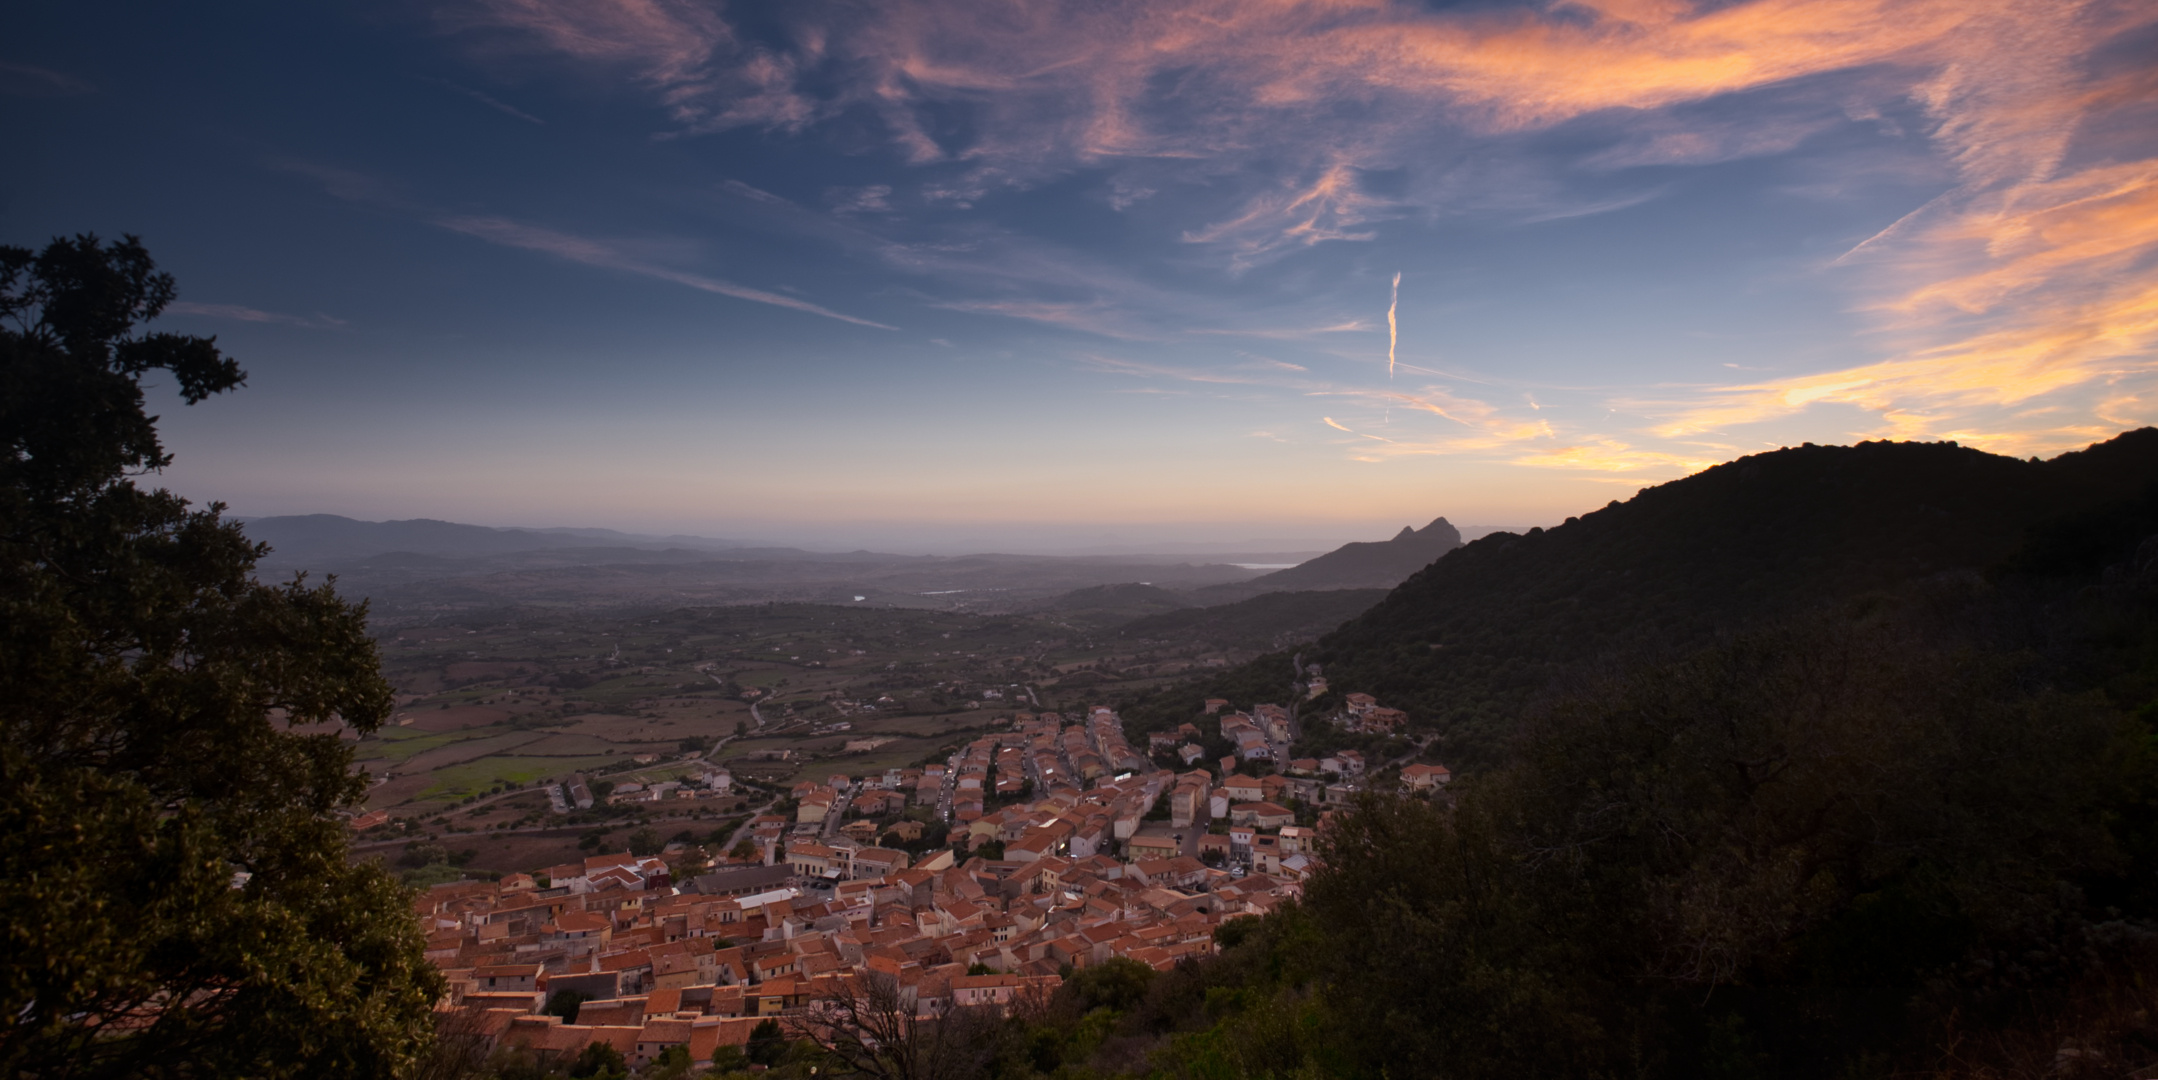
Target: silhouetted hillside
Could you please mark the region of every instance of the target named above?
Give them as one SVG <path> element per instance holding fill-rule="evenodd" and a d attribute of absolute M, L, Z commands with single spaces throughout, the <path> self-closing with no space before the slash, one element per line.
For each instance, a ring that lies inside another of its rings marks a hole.
<path fill-rule="evenodd" d="M 2039 523 L 2137 497 L 2158 478 L 2158 430 L 2145 429 L 2045 462 L 2004 457 L 1945 443 L 1865 443 L 1851 447 L 1800 447 L 1751 456 L 1663 485 L 1547 530 L 1492 535 L 1467 545 L 1404 582 L 1376 606 L 1325 638 L 1305 658 L 1323 663 L 1335 691 L 1366 690 L 1445 731 L 1450 762 L 1488 761 L 1527 703 L 1561 677 L 1579 677 L 1594 662 L 1700 645 L 1718 634 L 1846 597 L 1936 574 L 1979 571 L 2002 561 Z M 1288 667 L 1269 657 L 1223 679 L 1245 685 Z M 1196 687 L 1141 707 L 1148 717 L 1205 691 Z"/>

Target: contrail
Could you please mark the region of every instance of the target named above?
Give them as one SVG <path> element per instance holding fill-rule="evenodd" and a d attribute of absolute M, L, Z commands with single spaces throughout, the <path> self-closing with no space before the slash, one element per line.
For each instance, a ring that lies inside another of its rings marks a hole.
<path fill-rule="evenodd" d="M 1399 287 L 1401 279 L 1401 273 L 1397 271 L 1392 280 L 1392 297 L 1387 315 L 1389 331 L 1389 378 L 1394 377 L 1396 349 L 1398 338 L 1398 327 L 1396 315 L 1398 304 Z"/>

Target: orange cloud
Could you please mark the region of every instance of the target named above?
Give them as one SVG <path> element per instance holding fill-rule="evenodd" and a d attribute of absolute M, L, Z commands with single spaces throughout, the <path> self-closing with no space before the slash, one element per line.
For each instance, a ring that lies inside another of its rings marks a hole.
<path fill-rule="evenodd" d="M 1649 470 L 1687 474 L 1718 464 L 1720 459 L 1707 458 L 1640 449 L 1614 439 L 1594 439 L 1585 442 L 1536 450 L 1511 458 L 1511 463 L 1530 467 L 1600 472 L 1633 472 Z"/>
<path fill-rule="evenodd" d="M 2064 300 L 2024 311 L 2007 324 L 1892 360 L 1784 380 L 1731 387 L 1709 393 L 1705 402 L 1684 407 L 1656 429 L 1659 435 L 1674 438 L 1787 416 L 1817 404 L 1845 404 L 1880 413 L 1901 437 L 1943 437 L 1941 426 L 1970 410 L 2018 403 L 2154 368 L 2152 352 L 2158 345 L 2158 280 L 2145 279 L 2088 301 Z M 2080 435 L 2060 443 L 2072 445 Z"/>
<path fill-rule="evenodd" d="M 1380 62 L 1364 69 L 1376 85 L 1442 93 L 1483 106 L 1485 123 L 1500 127 L 1540 125 L 1606 108 L 1651 109 L 1827 72 L 1898 60 L 1920 60 L 1966 23 L 2012 7 L 2001 0 L 1760 0 L 1699 11 L 1692 4 L 1603 2 L 1579 5 L 1601 16 L 1590 21 L 1533 13 L 1469 20 L 1430 20 L 1393 32 L 1370 27 L 1357 38 Z"/>
<path fill-rule="evenodd" d="M 1987 447 L 2055 450 L 2103 437 L 2133 419 L 2120 407 L 2122 382 L 2158 374 L 2158 158 L 2072 154 L 2076 129 L 2112 120 L 2111 112 L 2142 103 L 2129 89 L 2152 85 L 2149 71 L 2089 85 L 2072 75 L 2074 54 L 2093 43 L 2033 28 L 2032 47 L 2007 54 L 2027 68 L 1989 81 L 1968 73 L 1946 73 L 1925 89 L 1941 126 L 1936 137 L 1962 170 L 1963 184 L 1838 260 L 1878 283 L 1882 298 L 1864 306 L 1886 336 L 1901 343 L 1888 359 L 1789 379 L 1719 388 L 1690 403 L 1668 408 L 1658 433 L 1670 436 L 1725 429 L 1794 414 L 1821 403 L 1853 406 L 1879 415 L 1882 435 L 1947 438 Z"/>
<path fill-rule="evenodd" d="M 1883 306 L 1907 315 L 1940 305 L 1975 314 L 1988 311 L 2015 295 L 2069 278 L 2111 278 L 2130 270 L 2158 244 L 2158 160 L 2143 160 L 2093 168 L 2061 179 L 2021 185 L 1959 215 L 1919 239 L 1926 244 L 1965 252 L 1964 259 L 1947 259 L 1948 265 L 1978 264 L 1974 270 L 1928 282 Z"/>

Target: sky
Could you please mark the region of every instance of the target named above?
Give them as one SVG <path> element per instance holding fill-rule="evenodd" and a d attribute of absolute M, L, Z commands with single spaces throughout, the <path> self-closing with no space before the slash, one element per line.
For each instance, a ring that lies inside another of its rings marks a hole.
<path fill-rule="evenodd" d="M 2019 456 L 2052 455 L 2158 420 L 2158 4 L 2072 0 L 1593 0 L 1535 3 L 1026 0 L 481 0 L 187 5 L 82 1 L 12 8 L 0 39 L 0 101 L 12 138 L 0 185 L 0 242 L 34 246 L 60 233 L 138 234 L 181 289 L 157 328 L 211 335 L 250 372 L 247 389 L 191 407 L 159 394 L 174 491 L 248 515 L 303 513 L 670 532 L 898 550 L 1032 549 L 1372 539 L 1443 514 L 1456 523 L 1547 524 L 1748 453 L 1808 442 L 1943 439 Z"/>

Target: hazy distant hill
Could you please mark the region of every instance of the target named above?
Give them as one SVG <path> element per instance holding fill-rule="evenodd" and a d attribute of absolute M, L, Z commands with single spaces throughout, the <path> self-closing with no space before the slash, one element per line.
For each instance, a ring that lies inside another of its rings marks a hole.
<path fill-rule="evenodd" d="M 1135 618 L 1190 608 L 1194 602 L 1177 593 L 1149 584 L 1135 582 L 1093 586 L 1077 589 L 1036 605 L 1035 610 L 1073 617 L 1098 626 L 1117 625 Z"/>
<path fill-rule="evenodd" d="M 328 514 L 250 518 L 244 523 L 249 538 L 272 545 L 271 564 L 282 566 L 346 561 L 397 552 L 442 558 L 463 558 L 571 548 L 628 548 L 661 547 L 723 550 L 742 546 L 734 542 L 694 537 L 641 537 L 603 529 L 530 529 L 496 528 L 428 519 L 369 522 Z"/>
<path fill-rule="evenodd" d="M 1356 588 L 1389 588 L 1462 545 L 1460 534 L 1442 515 L 1420 530 L 1406 527 L 1390 541 L 1371 543 L 1352 543 L 1294 567 L 1271 573 L 1247 584 L 1273 591 Z"/>
<path fill-rule="evenodd" d="M 1390 588 L 1461 545 L 1461 533 L 1442 516 L 1420 530 L 1406 526 L 1390 540 L 1378 542 L 1353 542 L 1302 563 L 1237 584 L 1212 587 L 1195 594 L 1204 603 L 1220 604 L 1250 598 L 1266 593 L 1343 589 Z"/>
<path fill-rule="evenodd" d="M 368 522 L 330 515 L 248 519 L 247 533 L 275 549 L 260 565 L 261 574 L 278 579 L 297 571 L 338 575 L 343 594 L 372 601 L 377 618 L 389 619 L 414 612 L 538 603 L 587 607 L 662 604 L 729 604 L 777 601 L 1015 611 L 1080 589 L 1061 610 L 1073 619 L 1104 628 L 1194 603 L 1173 592 L 1248 580 L 1257 572 L 1226 563 L 1000 554 L 937 556 L 745 546 L 738 542 L 700 537 L 642 536 L 598 529 L 503 529 L 432 520 Z"/>
<path fill-rule="evenodd" d="M 1983 570 L 2005 558 L 2036 524 L 2139 495 L 2158 479 L 2158 430 L 2145 429 L 2045 462 L 1998 456 L 1946 443 L 1865 443 L 1851 447 L 1801 447 L 1754 455 L 1654 488 L 1551 529 L 1487 536 L 1430 565 L 1305 654 L 1324 665 L 1335 691 L 1365 690 L 1447 730 L 1450 760 L 1488 759 L 1525 706 L 1558 677 L 1577 677 L 1601 658 L 1700 644 L 1725 631 L 1819 604 L 1932 575 Z M 1224 686 L 1286 681 L 1286 666 L 1271 657 L 1217 679 Z M 1145 703 L 1146 722 L 1184 710 L 1207 689 L 1198 685 Z"/>

